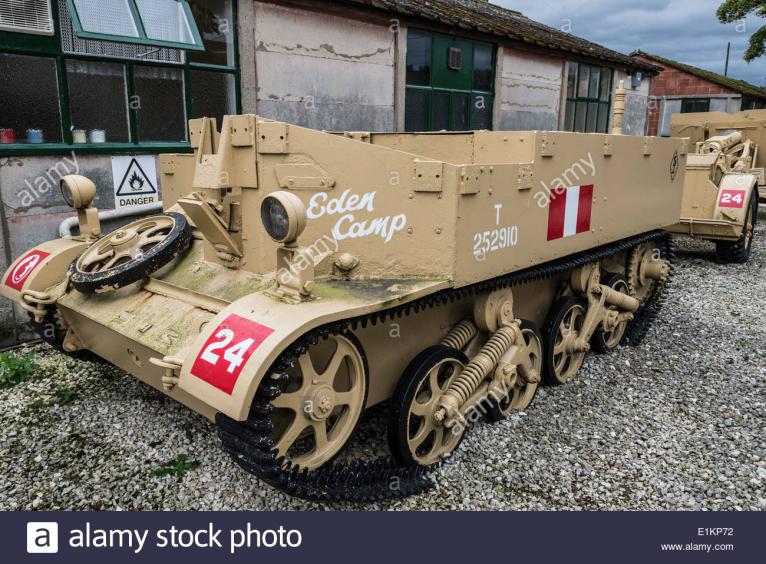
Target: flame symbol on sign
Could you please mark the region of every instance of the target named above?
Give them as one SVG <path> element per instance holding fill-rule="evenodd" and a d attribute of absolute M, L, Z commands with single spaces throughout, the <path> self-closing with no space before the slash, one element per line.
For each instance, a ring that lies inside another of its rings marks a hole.
<path fill-rule="evenodd" d="M 129 178 L 129 183 L 131 190 L 135 191 L 139 191 L 143 186 L 145 182 L 138 174 L 134 171 L 130 179 Z"/>

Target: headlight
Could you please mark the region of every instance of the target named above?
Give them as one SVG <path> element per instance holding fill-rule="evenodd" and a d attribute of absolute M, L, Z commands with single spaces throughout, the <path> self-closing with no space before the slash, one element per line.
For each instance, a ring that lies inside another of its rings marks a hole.
<path fill-rule="evenodd" d="M 300 198 L 289 192 L 281 191 L 268 195 L 261 204 L 261 218 L 263 225 L 270 237 L 279 243 L 291 243 L 296 241 L 306 227 L 306 209 Z"/>
<path fill-rule="evenodd" d="M 60 184 L 60 189 L 65 202 L 71 207 L 77 210 L 88 208 L 92 203 L 96 193 L 96 186 L 92 181 L 85 177 L 78 175 L 67 175 L 62 178 Z"/>

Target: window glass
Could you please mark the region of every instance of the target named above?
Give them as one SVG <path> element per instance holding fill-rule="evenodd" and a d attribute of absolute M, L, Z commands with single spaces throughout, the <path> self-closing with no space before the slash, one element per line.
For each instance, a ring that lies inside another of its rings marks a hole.
<path fill-rule="evenodd" d="M 73 0 L 83 31 L 108 35 L 131 37 L 135 38 L 139 37 L 138 29 L 129 4 L 127 0 Z"/>
<path fill-rule="evenodd" d="M 127 114 L 127 97 L 124 64 L 68 60 L 66 65 L 70 107 L 73 129 L 85 130 L 90 142 L 130 142 Z"/>
<path fill-rule="evenodd" d="M 428 130 L 429 99 L 430 93 L 426 91 L 413 89 L 406 89 L 405 110 L 405 130 L 409 132 L 415 131 L 420 132 Z"/>
<path fill-rule="evenodd" d="M 574 131 L 575 115 L 575 101 L 566 101 L 565 120 L 564 131 Z"/>
<path fill-rule="evenodd" d="M 413 85 L 421 85 L 426 86 L 430 85 L 430 72 L 432 55 L 431 44 L 431 36 L 420 34 L 416 32 L 408 32 L 408 39 L 406 83 Z"/>
<path fill-rule="evenodd" d="M 231 66 L 235 66 L 234 53 L 234 26 L 232 6 L 232 0 L 190 0 L 190 7 L 204 46 L 205 51 L 189 51 L 190 60 L 199 63 Z"/>
<path fill-rule="evenodd" d="M 433 95 L 433 103 L 432 128 L 434 131 L 449 130 L 450 108 L 450 93 L 436 92 Z"/>
<path fill-rule="evenodd" d="M 474 95 L 472 115 L 472 123 L 471 128 L 475 130 L 480 129 L 489 129 L 491 125 L 491 119 L 492 99 L 490 96 L 482 94 Z"/>
<path fill-rule="evenodd" d="M 177 142 L 186 141 L 186 128 L 183 74 L 181 70 L 158 67 L 136 66 L 134 70 L 134 91 L 135 97 L 132 101 L 132 107 L 136 110 L 138 123 L 138 136 L 140 142 Z"/>
<path fill-rule="evenodd" d="M 469 129 L 469 121 L 470 99 L 468 95 L 458 94 L 453 94 L 452 101 L 452 106 L 451 129 L 454 131 L 465 131 Z"/>
<path fill-rule="evenodd" d="M 587 97 L 588 95 L 590 80 L 590 67 L 584 65 L 580 65 L 579 74 L 578 97 Z"/>
<path fill-rule="evenodd" d="M 682 104 L 681 113 L 687 113 L 708 112 L 710 109 L 710 98 L 688 98 L 682 100 Z"/>
<path fill-rule="evenodd" d="M 3 132 L 0 138 L 0 143 L 23 143 L 27 141 L 27 130 L 33 130 L 29 135 L 31 142 L 61 142 L 62 138 L 57 75 L 55 59 L 51 58 L 4 54 L 0 52 L 0 128 Z"/>
<path fill-rule="evenodd" d="M 577 78 L 578 68 L 578 63 L 569 63 L 568 68 L 567 91 L 567 98 L 574 98 L 576 93 Z"/>
<path fill-rule="evenodd" d="M 236 113 L 236 97 L 234 76 L 230 74 L 208 71 L 196 71 L 191 71 L 191 87 L 192 103 L 191 118 L 209 117 L 216 118 L 218 127 L 222 125 L 223 115 L 232 115 Z"/>
<path fill-rule="evenodd" d="M 588 113 L 586 123 L 586 132 L 593 133 L 597 131 L 597 130 L 599 103 L 588 103 Z"/>
<path fill-rule="evenodd" d="M 590 77 L 590 84 L 589 86 L 588 97 L 593 98 L 599 98 L 599 83 L 601 75 L 601 68 L 591 68 Z"/>
<path fill-rule="evenodd" d="M 184 4 L 175 0 L 135 0 L 148 39 L 188 44 L 194 44 L 195 40 L 184 8 Z"/>
<path fill-rule="evenodd" d="M 598 117 L 597 132 L 608 132 L 609 113 L 609 105 L 605 104 L 599 104 Z"/>
<path fill-rule="evenodd" d="M 596 132 L 607 133 L 612 89 L 612 70 L 610 69 L 574 63 L 569 63 L 569 69 L 567 79 L 567 100 L 565 109 L 564 128 L 568 131 L 586 132 L 591 133 Z"/>
<path fill-rule="evenodd" d="M 493 50 L 490 46 L 476 45 L 474 48 L 474 83 L 473 87 L 475 90 L 488 91 L 492 91 L 493 59 Z"/>
<path fill-rule="evenodd" d="M 587 102 L 576 102 L 576 113 L 574 131 L 584 133 L 586 130 L 587 106 Z"/>
<path fill-rule="evenodd" d="M 602 101 L 609 102 L 611 99 L 612 81 L 612 73 L 611 69 L 602 69 L 602 77 L 600 91 L 600 100 Z"/>

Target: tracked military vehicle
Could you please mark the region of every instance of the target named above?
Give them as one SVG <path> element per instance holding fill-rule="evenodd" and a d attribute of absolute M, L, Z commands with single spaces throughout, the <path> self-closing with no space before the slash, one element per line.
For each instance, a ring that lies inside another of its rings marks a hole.
<path fill-rule="evenodd" d="M 745 263 L 749 259 L 754 239 L 759 203 L 759 185 L 762 196 L 766 197 L 765 155 L 761 147 L 766 148 L 766 111 L 749 111 L 734 115 L 719 113 L 674 114 L 671 118 L 673 136 L 689 138 L 694 147 L 686 161 L 686 178 L 680 223 L 670 228 L 672 232 L 715 241 L 717 261 L 724 263 Z"/>
<path fill-rule="evenodd" d="M 275 487 L 309 499 L 367 499 L 416 493 L 429 485 L 428 471 L 454 451 L 477 414 L 494 421 L 528 408 L 539 386 L 571 383 L 590 350 L 603 351 L 641 339 L 661 305 L 673 258 L 666 227 L 678 222 L 684 180 L 682 140 L 611 135 L 538 132 L 487 132 L 424 134 L 324 133 L 250 115 L 225 117 L 220 131 L 213 119 L 192 120 L 189 130 L 194 154 L 161 156 L 164 213 L 103 234 L 92 202 L 96 187 L 84 177 L 66 177 L 61 192 L 79 216 L 80 235 L 42 244 L 15 260 L 4 277 L 1 293 L 27 310 L 38 327 L 56 327 L 54 343 L 68 352 L 91 351 L 214 421 L 224 447 L 243 468 Z M 388 406 L 388 439 L 391 457 L 336 461 L 367 408 L 386 402 Z"/>

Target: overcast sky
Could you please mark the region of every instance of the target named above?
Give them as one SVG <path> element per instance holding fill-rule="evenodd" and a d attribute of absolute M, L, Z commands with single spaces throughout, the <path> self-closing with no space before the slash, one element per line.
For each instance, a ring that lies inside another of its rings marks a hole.
<path fill-rule="evenodd" d="M 745 21 L 744 31 L 734 24 L 724 25 L 717 20 L 715 13 L 722 0 L 490 0 L 496 4 L 520 11 L 525 15 L 550 26 L 565 30 L 577 35 L 626 54 L 639 49 L 723 74 L 727 42 L 733 43 L 729 75 L 762 86 L 766 84 L 766 56 L 748 64 L 742 59 L 750 35 L 766 23 L 766 19 L 752 17 Z"/>

